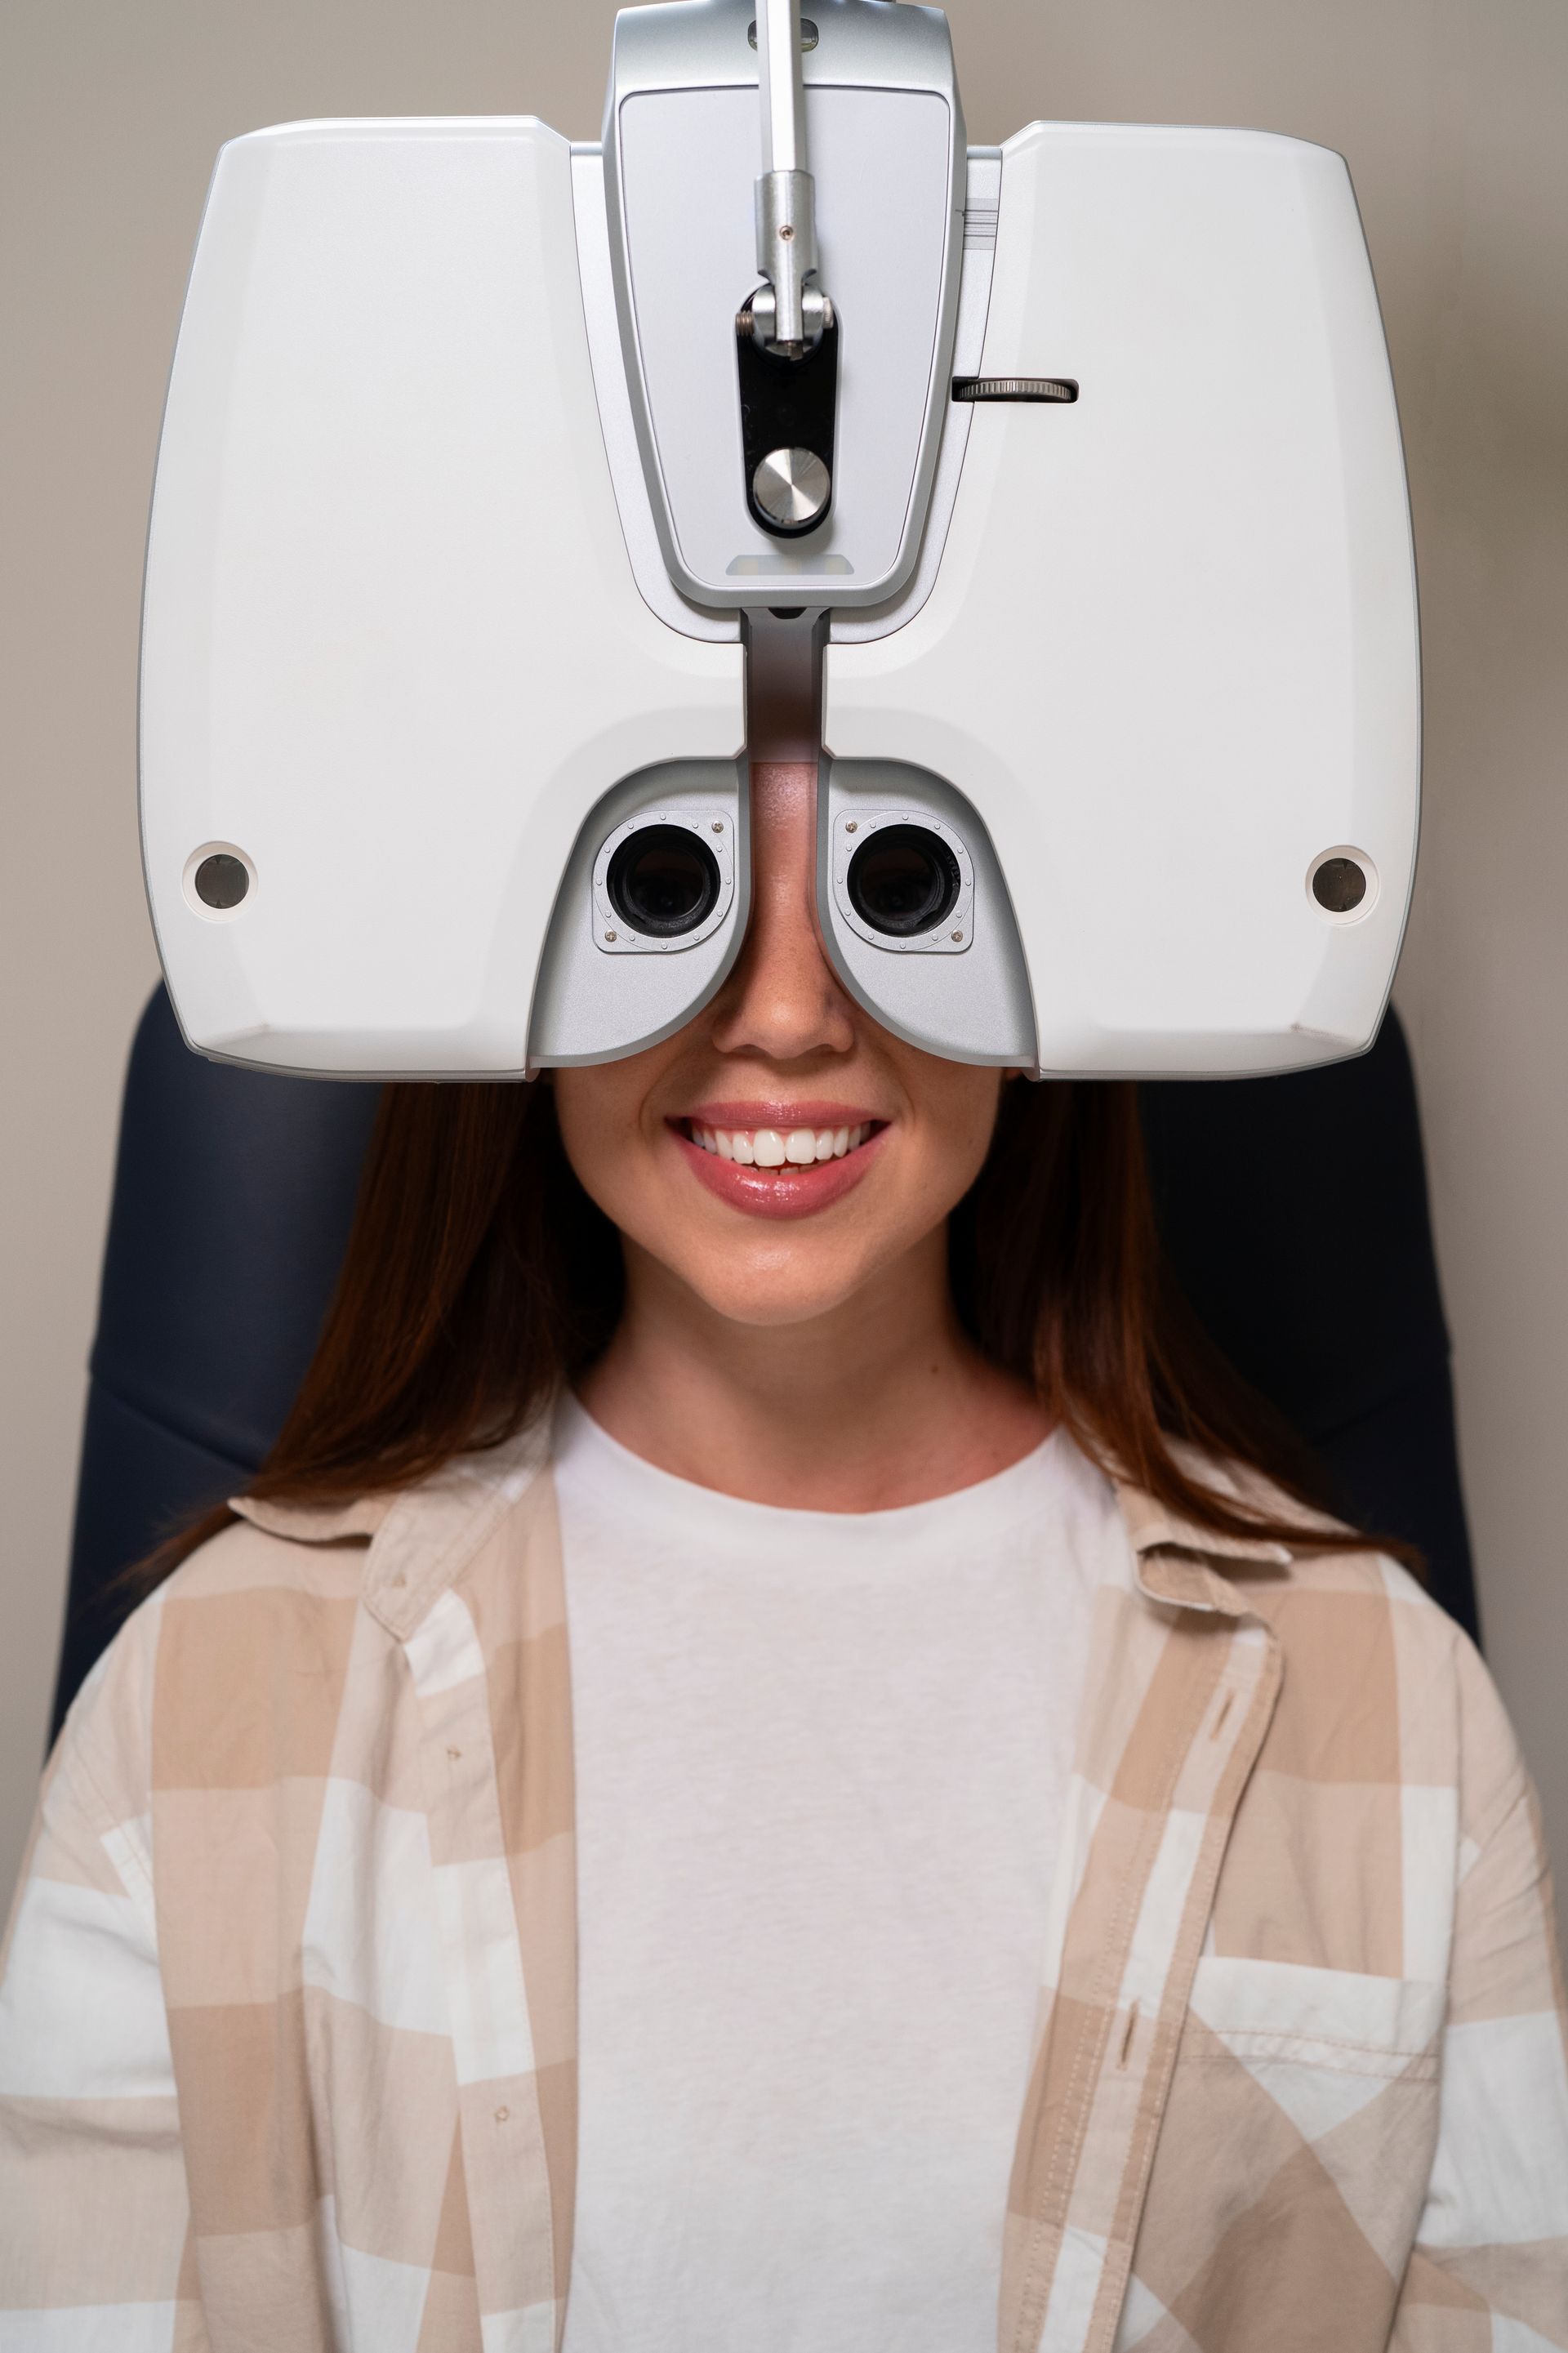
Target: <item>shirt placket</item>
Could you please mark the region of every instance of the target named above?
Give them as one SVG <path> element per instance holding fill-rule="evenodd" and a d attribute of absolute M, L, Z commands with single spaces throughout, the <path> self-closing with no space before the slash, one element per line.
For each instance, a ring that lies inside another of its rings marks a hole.
<path fill-rule="evenodd" d="M 403 1645 L 420 1715 L 437 1940 L 450 2021 L 463 2172 L 484 2353 L 555 2353 L 563 2314 L 564 2283 L 557 2279 L 552 2189 L 527 1978 L 508 1852 L 484 1644 L 458 1574 L 505 1504 L 493 1499 L 442 1555 L 411 1512 L 405 1527 L 395 1514 L 378 1540 L 369 1607 Z"/>
<path fill-rule="evenodd" d="M 1058 1865 L 1073 1890 L 1020 2137 L 1011 2200 L 998 2337 L 1002 2353 L 1108 2353 L 1114 2337 L 1174 2060 L 1231 1822 L 1271 1716 L 1280 1677 L 1276 1640 L 1222 1577 L 1198 1561 L 1154 1553 L 1137 1564 L 1138 1595 L 1095 1689 L 1087 1694 L 1069 1843 Z M 1118 1689 L 1143 1694 L 1113 1759 L 1092 1767 Z"/>

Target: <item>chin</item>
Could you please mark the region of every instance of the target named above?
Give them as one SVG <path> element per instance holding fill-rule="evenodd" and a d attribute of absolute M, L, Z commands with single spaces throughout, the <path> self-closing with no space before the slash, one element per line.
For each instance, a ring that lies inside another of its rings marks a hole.
<path fill-rule="evenodd" d="M 807 1324 L 838 1308 L 854 1296 L 866 1279 L 866 1269 L 781 1267 L 773 1266 L 729 1269 L 716 1280 L 711 1268 L 688 1273 L 687 1280 L 710 1312 L 727 1321 L 754 1328 L 785 1327 Z"/>

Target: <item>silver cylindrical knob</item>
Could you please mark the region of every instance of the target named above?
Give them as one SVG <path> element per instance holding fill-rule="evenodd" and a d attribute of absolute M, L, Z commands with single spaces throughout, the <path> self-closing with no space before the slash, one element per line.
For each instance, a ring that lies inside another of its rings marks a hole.
<path fill-rule="evenodd" d="M 831 486 L 828 470 L 820 458 L 805 448 L 791 447 L 774 449 L 760 461 L 752 477 L 752 491 L 757 505 L 775 524 L 798 530 L 811 523 L 826 510 Z"/>

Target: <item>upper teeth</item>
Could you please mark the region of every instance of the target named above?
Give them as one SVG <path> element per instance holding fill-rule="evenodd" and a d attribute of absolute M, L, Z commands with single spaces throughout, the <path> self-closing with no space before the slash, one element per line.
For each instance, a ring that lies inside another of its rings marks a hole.
<path fill-rule="evenodd" d="M 709 1153 L 744 1165 L 775 1167 L 787 1164 L 807 1166 L 841 1156 L 861 1145 L 870 1132 L 870 1122 L 847 1127 L 814 1129 L 803 1127 L 783 1132 L 770 1128 L 731 1130 L 710 1129 L 692 1123 L 691 1140 Z"/>

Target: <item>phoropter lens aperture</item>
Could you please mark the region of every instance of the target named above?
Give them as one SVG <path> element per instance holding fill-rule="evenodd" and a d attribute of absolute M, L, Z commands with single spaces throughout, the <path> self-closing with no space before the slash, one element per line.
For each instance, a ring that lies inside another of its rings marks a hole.
<path fill-rule="evenodd" d="M 908 938 L 940 927 L 956 903 L 962 884 L 958 862 L 950 846 L 933 830 L 911 823 L 894 823 L 878 829 L 857 849 L 847 870 L 847 885 L 852 907 L 869 928 L 889 936 Z"/>
<path fill-rule="evenodd" d="M 680 937 L 699 928 L 711 913 L 719 895 L 721 881 L 714 856 L 700 838 L 682 826 L 655 823 L 631 833 L 617 846 L 610 860 L 605 886 L 611 903 L 629 931 L 658 938 Z"/>

